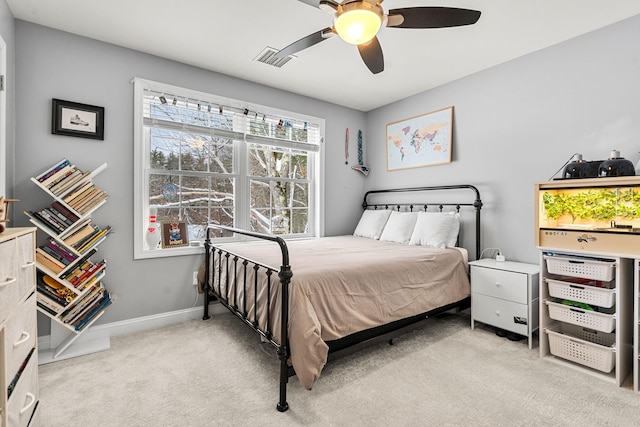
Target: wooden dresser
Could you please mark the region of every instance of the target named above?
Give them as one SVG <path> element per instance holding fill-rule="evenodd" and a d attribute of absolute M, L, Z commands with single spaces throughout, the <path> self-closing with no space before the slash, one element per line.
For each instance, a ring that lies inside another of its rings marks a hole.
<path fill-rule="evenodd" d="M 38 426 L 37 408 L 38 406 L 37 351 L 36 271 L 35 266 L 35 226 L 26 228 L 9 228 L 0 234 L 0 427 Z"/>

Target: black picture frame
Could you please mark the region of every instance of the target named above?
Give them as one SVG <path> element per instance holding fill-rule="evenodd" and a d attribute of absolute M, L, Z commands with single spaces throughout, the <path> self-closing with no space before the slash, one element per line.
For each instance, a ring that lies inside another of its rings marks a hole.
<path fill-rule="evenodd" d="M 57 99 L 52 99 L 52 134 L 71 136 L 100 140 L 104 140 L 104 107 L 88 105 L 74 102 Z"/>

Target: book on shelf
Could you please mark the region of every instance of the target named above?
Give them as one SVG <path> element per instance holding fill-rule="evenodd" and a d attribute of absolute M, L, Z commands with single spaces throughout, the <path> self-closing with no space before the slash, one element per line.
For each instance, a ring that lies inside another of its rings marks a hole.
<path fill-rule="evenodd" d="M 56 316 L 58 315 L 58 311 L 57 313 L 56 310 L 48 306 L 47 303 L 42 302 L 39 298 L 41 297 L 39 295 L 37 301 L 37 306 L 51 315 L 55 317 Z"/>
<path fill-rule="evenodd" d="M 53 258 L 57 261 L 61 263 L 65 266 L 69 265 L 71 261 L 64 257 L 60 254 L 58 253 L 50 247 L 46 245 L 45 245 L 38 248 L 42 251 L 46 252 L 47 255 Z"/>
<path fill-rule="evenodd" d="M 99 262 L 94 264 L 89 261 L 85 262 L 81 267 L 74 270 L 73 274 L 69 276 L 65 279 L 75 287 L 78 289 L 84 289 L 87 283 L 90 279 L 98 274 L 105 269 L 107 261 L 103 260 Z"/>
<path fill-rule="evenodd" d="M 89 186 L 82 192 L 68 202 L 69 206 L 76 210 L 76 208 L 84 203 L 84 201 L 88 199 L 94 195 L 99 193 L 101 191 L 93 185 Z"/>
<path fill-rule="evenodd" d="M 76 231 L 69 235 L 63 238 L 65 244 L 73 247 L 77 243 L 86 237 L 96 232 L 97 227 L 92 223 L 91 219 L 87 219 L 84 223 L 84 225 L 79 226 Z"/>
<path fill-rule="evenodd" d="M 97 231 L 81 240 L 74 245 L 74 248 L 81 254 L 100 243 L 101 243 L 112 230 L 112 229 L 109 225 L 103 229 Z"/>
<path fill-rule="evenodd" d="M 42 246 L 42 249 L 48 252 L 52 255 L 57 255 L 64 264 L 67 260 L 66 266 L 77 259 L 77 255 L 71 252 L 66 248 L 60 245 L 57 241 L 50 237 L 48 237 L 46 241 L 45 245 Z"/>
<path fill-rule="evenodd" d="M 54 186 L 61 182 L 70 175 L 76 170 L 75 165 L 66 165 L 48 178 L 41 182 L 41 185 L 45 187 L 50 190 Z"/>
<path fill-rule="evenodd" d="M 109 195 L 105 191 L 99 190 L 76 207 L 75 210 L 81 214 L 85 214 L 88 212 L 100 203 L 107 199 Z"/>
<path fill-rule="evenodd" d="M 35 223 L 40 225 L 40 228 L 48 229 L 51 234 L 61 234 L 64 230 L 58 223 L 48 218 L 46 214 L 42 214 L 40 211 L 36 212 L 30 211 L 23 212 L 32 219 Z"/>
<path fill-rule="evenodd" d="M 64 261 L 58 256 L 52 254 L 42 247 L 38 247 L 36 250 L 37 260 L 45 259 L 62 269 L 64 269 L 70 263 L 65 260 Z"/>
<path fill-rule="evenodd" d="M 63 311 L 65 307 L 60 301 L 60 298 L 54 295 L 46 293 L 42 290 L 39 290 L 36 297 L 37 301 L 44 305 L 51 310 L 55 311 L 57 314 Z"/>
<path fill-rule="evenodd" d="M 37 181 L 41 183 L 45 181 L 47 179 L 66 166 L 70 164 L 69 160 L 65 158 L 63 158 L 57 163 L 38 176 L 36 178 Z"/>
<path fill-rule="evenodd" d="M 77 222 L 80 218 L 79 216 L 69 210 L 68 208 L 58 201 L 54 201 L 51 205 L 52 208 L 69 220 L 73 223 Z"/>
<path fill-rule="evenodd" d="M 88 181 L 76 188 L 68 194 L 63 197 L 62 199 L 65 203 L 70 204 L 71 201 L 78 197 L 86 191 L 91 190 L 89 189 L 93 188 L 93 183 L 90 181 Z"/>
<path fill-rule="evenodd" d="M 51 216 L 56 221 L 65 229 L 72 225 L 73 225 L 74 221 L 72 221 L 56 209 L 52 207 L 47 207 L 49 208 L 45 208 L 40 212 L 44 212 Z"/>
<path fill-rule="evenodd" d="M 74 185 L 78 183 L 87 176 L 90 175 L 78 169 L 75 169 L 73 172 L 55 184 L 50 187 L 50 190 L 54 195 L 59 196 L 72 189 Z"/>
<path fill-rule="evenodd" d="M 59 275 L 59 279 L 65 280 L 69 277 L 74 274 L 75 271 L 79 269 L 88 262 L 90 263 L 89 258 L 95 254 L 97 250 L 94 248 L 85 254 L 81 257 L 74 263 L 72 267 L 67 270 Z"/>
<path fill-rule="evenodd" d="M 75 330 L 78 331 L 82 329 L 86 324 L 98 314 L 106 308 L 112 301 L 111 297 L 108 291 L 105 290 L 103 298 L 98 303 L 94 304 L 94 308 L 79 319 L 75 322 Z"/>
<path fill-rule="evenodd" d="M 61 263 L 57 261 L 53 261 L 50 257 L 46 256 L 44 252 L 39 248 L 36 251 L 36 262 L 42 266 L 43 266 L 52 272 L 58 274 L 64 270 L 65 266 Z"/>
<path fill-rule="evenodd" d="M 95 302 L 99 300 L 104 296 L 105 288 L 101 286 L 96 285 L 75 304 L 63 312 L 60 318 L 65 323 L 71 323 L 77 320 L 81 316 L 91 309 L 91 307 Z"/>
<path fill-rule="evenodd" d="M 36 284 L 38 292 L 57 304 L 61 307 L 66 307 L 69 303 L 68 298 L 70 299 L 75 298 L 76 294 L 44 273 L 38 272 L 37 277 Z"/>

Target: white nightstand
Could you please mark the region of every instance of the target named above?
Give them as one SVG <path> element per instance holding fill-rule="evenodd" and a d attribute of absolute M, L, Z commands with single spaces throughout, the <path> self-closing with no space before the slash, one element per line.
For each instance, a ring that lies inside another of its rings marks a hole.
<path fill-rule="evenodd" d="M 471 329 L 475 328 L 474 322 L 477 321 L 528 337 L 529 346 L 531 350 L 533 332 L 538 329 L 539 313 L 538 301 L 539 289 L 539 265 L 508 261 L 498 262 L 493 259 L 482 259 L 468 263 L 471 267 Z"/>

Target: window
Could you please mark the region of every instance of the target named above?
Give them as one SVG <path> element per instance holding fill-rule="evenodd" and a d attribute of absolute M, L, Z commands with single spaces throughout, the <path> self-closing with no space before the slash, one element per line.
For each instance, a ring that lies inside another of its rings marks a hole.
<path fill-rule="evenodd" d="M 319 236 L 321 228 L 320 206 L 322 165 L 321 143 L 324 131 L 324 120 L 141 79 L 135 79 L 135 142 L 134 241 L 136 258 L 181 255 L 202 252 L 196 247 L 204 241 L 207 223 L 215 223 L 293 238 Z M 166 232 L 163 243 L 156 249 L 147 248 L 145 236 L 151 210 L 157 210 L 157 220 L 163 229 L 174 223 L 183 224 L 190 244 L 170 247 Z M 243 237 L 221 232 L 214 238 L 231 240 Z"/>

